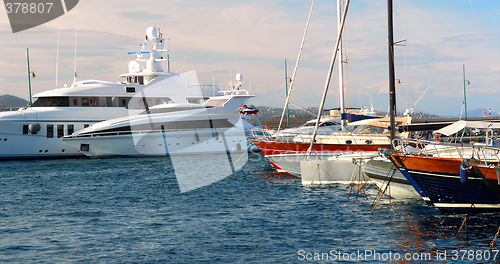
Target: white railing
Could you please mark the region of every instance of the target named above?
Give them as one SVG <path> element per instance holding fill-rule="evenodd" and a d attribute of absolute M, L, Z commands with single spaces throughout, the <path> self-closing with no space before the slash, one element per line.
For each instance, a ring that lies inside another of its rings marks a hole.
<path fill-rule="evenodd" d="M 495 164 L 498 165 L 500 161 L 500 147 L 493 146 L 489 146 L 483 143 L 465 144 L 467 143 L 449 143 L 445 142 L 410 139 L 403 139 L 399 138 L 393 140 L 393 146 L 395 150 L 404 155 L 416 155 L 433 157 L 444 158 L 471 159 L 475 159 L 485 165 Z"/>

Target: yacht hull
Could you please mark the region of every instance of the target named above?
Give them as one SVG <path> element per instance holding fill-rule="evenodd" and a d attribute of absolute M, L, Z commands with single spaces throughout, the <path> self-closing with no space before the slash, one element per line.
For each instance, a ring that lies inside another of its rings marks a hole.
<path fill-rule="evenodd" d="M 97 158 L 117 156 L 154 156 L 177 155 L 189 155 L 219 153 L 230 153 L 246 151 L 247 143 L 243 133 L 242 133 L 234 127 L 217 137 L 219 138 L 214 137 L 210 131 L 187 131 L 165 132 L 159 132 L 140 134 L 131 134 L 123 135 L 65 138 L 64 141 L 76 148 L 82 153 L 90 157 Z"/>
<path fill-rule="evenodd" d="M 394 166 L 390 160 L 371 159 L 362 163 L 362 172 L 372 180 L 377 186 L 381 190 L 386 190 L 386 194 L 390 194 L 393 198 L 412 198 L 421 196 L 399 170 Z M 422 197 L 425 201 L 429 199 Z M 386 185 L 389 183 L 390 188 Z"/>
<path fill-rule="evenodd" d="M 400 170 L 407 179 L 414 185 L 421 189 L 434 205 L 441 211 L 445 213 L 460 213 L 477 212 L 500 211 L 500 188 L 495 169 L 490 167 L 479 167 L 474 164 L 472 169 L 468 171 L 466 180 L 462 183 L 460 176 L 461 159 L 427 157 L 413 156 L 404 156 L 393 154 L 391 157 L 395 160 Z M 482 175 L 477 174 L 478 169 Z"/>

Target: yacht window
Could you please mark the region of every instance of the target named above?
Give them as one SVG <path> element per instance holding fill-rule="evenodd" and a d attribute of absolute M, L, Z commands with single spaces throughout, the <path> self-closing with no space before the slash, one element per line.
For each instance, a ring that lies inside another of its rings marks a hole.
<path fill-rule="evenodd" d="M 70 135 L 74 133 L 74 126 L 73 124 L 69 124 L 68 126 L 67 124 L 67 134 Z"/>
<path fill-rule="evenodd" d="M 196 104 L 200 104 L 204 102 L 205 101 L 201 98 L 187 98 L 187 101 L 190 103 Z"/>
<path fill-rule="evenodd" d="M 90 101 L 90 106 L 97 106 L 97 102 L 98 102 L 96 97 L 90 97 L 89 103 Z"/>
<path fill-rule="evenodd" d="M 82 97 L 81 100 L 82 106 L 89 106 L 89 98 L 87 97 Z"/>
<path fill-rule="evenodd" d="M 304 127 L 315 126 L 316 122 L 306 122 L 306 123 L 302 125 Z"/>
<path fill-rule="evenodd" d="M 64 125 L 57 125 L 57 137 L 60 138 L 64 136 Z"/>
<path fill-rule="evenodd" d="M 79 98 L 73 98 L 72 101 L 73 105 L 72 103 L 72 106 L 79 106 L 80 105 L 79 102 Z"/>
<path fill-rule="evenodd" d="M 112 99 L 114 98 L 110 97 L 106 97 L 106 107 L 113 107 L 113 101 Z"/>
<path fill-rule="evenodd" d="M 143 108 L 142 98 L 133 97 L 128 101 L 128 105 L 126 102 L 126 99 L 121 99 L 124 100 L 125 100 L 125 106 L 128 106 L 129 109 L 138 109 Z"/>
<path fill-rule="evenodd" d="M 53 125 L 47 125 L 47 138 L 53 138 Z"/>
<path fill-rule="evenodd" d="M 339 125 L 339 123 L 332 121 L 329 121 L 325 122 L 319 126 L 330 126 Z"/>
<path fill-rule="evenodd" d="M 128 102 L 127 98 L 119 98 L 119 106 L 122 107 L 129 107 L 127 106 Z"/>
<path fill-rule="evenodd" d="M 23 134 L 28 134 L 29 128 L 28 130 L 28 125 L 23 125 Z"/>
<path fill-rule="evenodd" d="M 135 93 L 135 87 L 126 87 L 126 92 L 129 93 Z"/>
<path fill-rule="evenodd" d="M 85 128 L 89 127 L 89 124 L 84 124 L 84 128 Z"/>
<path fill-rule="evenodd" d="M 117 97 L 112 97 L 112 106 L 115 107 L 119 107 L 120 99 Z"/>
<path fill-rule="evenodd" d="M 99 103 L 99 107 L 106 107 L 106 97 L 99 97 L 98 101 Z"/>
<path fill-rule="evenodd" d="M 143 83 L 144 85 L 144 76 L 138 76 L 137 81 L 138 83 L 142 85 Z"/>
<path fill-rule="evenodd" d="M 69 107 L 69 97 L 40 97 L 33 103 L 32 107 Z"/>
<path fill-rule="evenodd" d="M 165 104 L 173 103 L 173 102 L 170 98 L 166 97 L 167 98 L 154 98 L 154 105 Z"/>
<path fill-rule="evenodd" d="M 151 114 L 166 113 L 179 111 L 183 111 L 196 109 L 203 108 L 211 108 L 212 106 L 199 106 L 194 107 L 175 107 L 157 108 L 150 108 L 149 111 L 144 111 L 139 114 Z"/>

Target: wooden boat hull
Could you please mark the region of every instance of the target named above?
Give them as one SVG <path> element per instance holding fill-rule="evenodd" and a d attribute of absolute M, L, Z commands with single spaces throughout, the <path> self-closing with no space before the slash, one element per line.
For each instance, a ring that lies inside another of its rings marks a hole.
<path fill-rule="evenodd" d="M 491 167 L 473 165 L 471 169 L 467 171 L 467 180 L 462 184 L 460 174 L 461 159 L 443 158 L 416 156 L 404 156 L 397 154 L 390 155 L 402 173 L 414 187 L 420 188 L 435 206 L 441 211 L 445 213 L 458 213 L 479 212 L 500 211 L 500 188 L 495 170 Z"/>

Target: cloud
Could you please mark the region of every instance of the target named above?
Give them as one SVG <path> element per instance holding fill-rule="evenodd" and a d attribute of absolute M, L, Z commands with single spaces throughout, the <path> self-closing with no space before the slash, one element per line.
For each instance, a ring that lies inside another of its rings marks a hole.
<path fill-rule="evenodd" d="M 26 98 L 26 47 L 29 47 L 33 66 L 39 77 L 35 82 L 35 92 L 51 89 L 55 83 L 55 66 L 58 31 L 61 27 L 59 59 L 59 83 L 71 83 L 74 57 L 75 30 L 78 26 L 77 70 L 81 78 L 119 81 L 118 75 L 127 71 L 127 64 L 132 58 L 126 52 L 135 50 L 142 41 L 147 27 L 156 25 L 171 38 L 170 46 L 171 66 L 174 72 L 197 71 L 199 80 L 204 84 L 221 83 L 225 86 L 231 78 L 230 73 L 243 73 L 245 86 L 251 85 L 257 96 L 250 103 L 257 105 L 282 106 L 284 99 L 284 59 L 288 61 L 288 76 L 292 74 L 311 3 L 296 0 L 216 1 L 181 0 L 136 2 L 128 0 L 110 1 L 82 0 L 71 12 L 42 26 L 12 35 L 6 14 L 0 11 L 0 50 L 4 57 L 0 64 L 0 93 L 9 93 Z M 499 65 L 500 61 L 499 7 L 490 2 L 472 1 L 480 23 L 480 27 L 468 4 L 449 1 L 404 2 L 399 10 L 400 1 L 395 4 L 395 40 L 406 39 L 406 47 L 396 46 L 396 78 L 400 79 L 398 98 L 402 102 L 415 101 L 428 86 L 433 86 L 419 103 L 424 112 L 456 111 L 463 88 L 462 65 L 466 65 L 466 78 L 471 80 L 470 90 L 479 95 L 491 95 L 480 99 L 472 95 L 469 104 L 481 108 L 483 103 L 493 103 L 499 92 L 495 89 L 500 81 Z M 352 2 L 348 13 L 344 48 L 348 53 L 345 83 L 348 88 L 350 107 L 369 106 L 371 97 L 381 110 L 387 109 L 388 93 L 386 1 L 379 0 L 371 2 Z M 318 106 L 337 35 L 335 3 L 316 2 L 297 75 L 292 99 L 294 103 L 303 107 Z M 338 107 L 338 74 L 334 72 L 327 107 Z M 484 40 L 481 29 L 485 32 L 488 43 Z"/>

